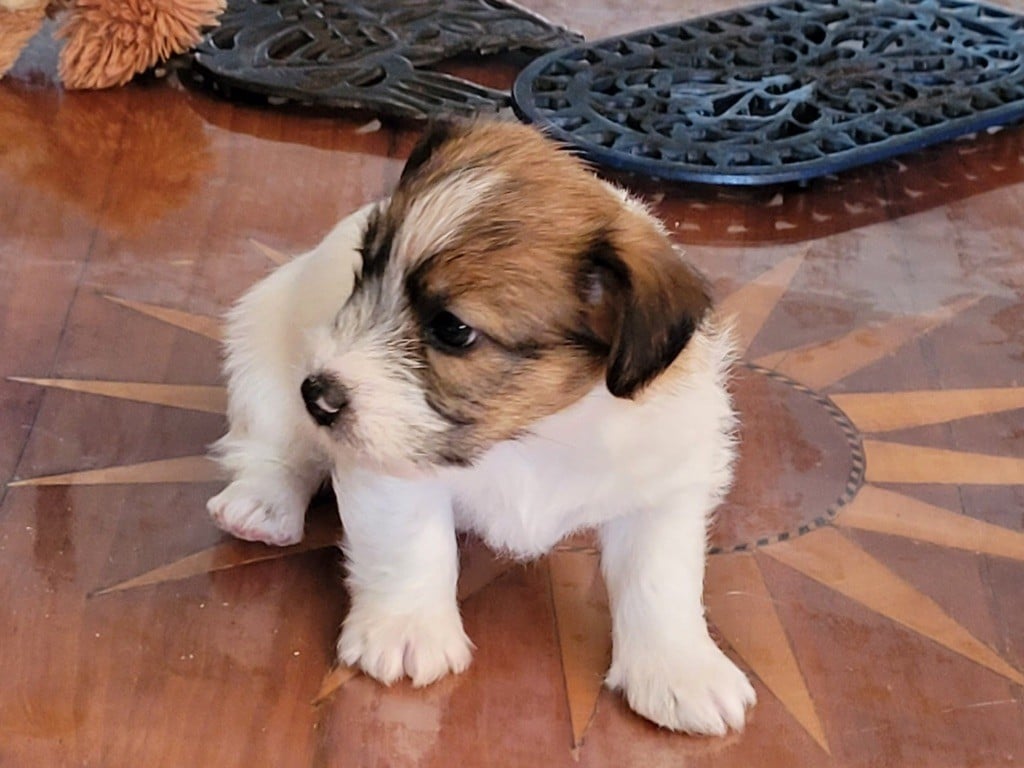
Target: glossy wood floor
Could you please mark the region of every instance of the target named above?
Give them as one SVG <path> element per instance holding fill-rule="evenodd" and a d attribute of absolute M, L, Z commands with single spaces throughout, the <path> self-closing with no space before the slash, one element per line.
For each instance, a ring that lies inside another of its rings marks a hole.
<path fill-rule="evenodd" d="M 713 280 L 723 306 L 736 313 L 745 355 L 734 385 L 745 426 L 736 488 L 718 516 L 707 586 L 709 616 L 722 645 L 754 679 L 760 700 L 744 733 L 706 740 L 657 731 L 599 685 L 609 648 L 606 600 L 588 540 L 569 541 L 549 558 L 527 566 L 504 563 L 467 540 L 461 589 L 466 626 L 478 649 L 470 671 L 426 689 L 386 688 L 332 664 L 333 642 L 346 608 L 335 518 L 326 502 L 314 510 L 305 544 L 284 551 L 231 541 L 209 524 L 203 503 L 221 485 L 202 452 L 223 430 L 216 316 L 275 263 L 312 246 L 340 216 L 389 190 L 415 137 L 410 131 L 360 131 L 364 122 L 241 108 L 162 83 L 97 93 L 63 93 L 53 82 L 52 47 L 40 42 L 0 86 L 0 559 L 0 766 L 181 766 L 971 766 L 1024 765 L 1024 128 L 1007 129 L 795 189 L 735 192 L 640 183 L 689 255 Z M 638 3 L 534 3 L 537 9 L 594 37 L 728 6 L 650 0 Z M 481 75 L 500 82 L 508 72 L 486 67 Z"/>

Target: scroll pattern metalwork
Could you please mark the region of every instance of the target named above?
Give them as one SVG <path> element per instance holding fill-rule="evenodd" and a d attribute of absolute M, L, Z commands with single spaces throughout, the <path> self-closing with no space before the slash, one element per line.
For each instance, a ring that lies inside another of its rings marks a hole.
<path fill-rule="evenodd" d="M 522 118 L 547 126 L 553 135 L 575 145 L 592 160 L 617 168 L 676 180 L 749 185 L 803 180 L 883 158 L 1024 117 L 1024 18 L 1003 9 L 957 0 L 789 0 L 698 18 L 550 53 L 533 62 L 521 73 L 513 89 L 514 105 Z"/>
<path fill-rule="evenodd" d="M 463 115 L 496 110 L 508 103 L 508 93 L 425 68 L 439 61 L 470 52 L 485 54 L 518 49 L 541 52 L 579 42 L 582 38 L 514 4 L 497 0 L 377 0 L 230 0 L 219 27 L 208 34 L 193 54 L 193 69 L 219 87 L 317 107 L 359 109 L 420 120 L 438 114 Z"/>

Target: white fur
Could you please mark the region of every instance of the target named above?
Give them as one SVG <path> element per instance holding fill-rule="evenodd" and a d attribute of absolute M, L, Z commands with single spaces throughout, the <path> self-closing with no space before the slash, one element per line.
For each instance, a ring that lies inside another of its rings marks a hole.
<path fill-rule="evenodd" d="M 396 235 L 394 246 L 394 258 L 405 267 L 413 266 L 418 260 L 442 250 L 459 227 L 460 223 L 472 213 L 501 183 L 503 178 L 500 173 L 483 168 L 469 168 L 449 175 L 438 184 L 417 197 L 412 203 Z"/>
<path fill-rule="evenodd" d="M 313 251 L 282 266 L 250 290 L 227 316 L 226 344 L 229 352 L 225 368 L 229 379 L 228 415 L 230 432 L 215 445 L 213 453 L 234 478 L 230 485 L 207 503 L 208 510 L 219 527 L 241 538 L 280 546 L 300 542 L 306 506 L 330 467 L 329 455 L 318 447 L 318 433 L 296 393 L 308 371 L 313 331 L 330 325 L 351 289 L 360 266 L 357 250 L 372 206 L 367 206 L 343 220 Z"/>
<path fill-rule="evenodd" d="M 244 297 L 228 318 L 229 433 L 216 448 L 235 480 L 208 505 L 219 527 L 244 538 L 279 544 L 300 540 L 305 503 L 330 469 L 344 526 L 352 604 L 338 643 L 338 658 L 387 683 L 406 675 L 418 686 L 468 666 L 471 650 L 456 605 L 456 528 L 474 530 L 492 546 L 524 558 L 542 555 L 567 534 L 585 527 L 598 527 L 613 618 L 613 659 L 606 684 L 623 691 L 632 709 L 666 728 L 713 735 L 743 726 L 745 709 L 755 701 L 753 687 L 709 638 L 702 607 L 706 525 L 731 480 L 734 416 L 724 384 L 732 354 L 729 338 L 708 320 L 668 371 L 633 400 L 614 398 L 602 384 L 571 406 L 536 423 L 527 436 L 495 445 L 470 467 L 424 471 L 407 452 L 419 432 L 439 429 L 413 378 L 402 372 L 402 350 L 389 347 L 386 306 L 344 306 L 360 263 L 357 247 L 367 208 L 342 222 L 319 248 L 276 271 Z M 368 459 L 321 439 L 298 394 L 303 376 L 324 366 L 345 376 Z"/>

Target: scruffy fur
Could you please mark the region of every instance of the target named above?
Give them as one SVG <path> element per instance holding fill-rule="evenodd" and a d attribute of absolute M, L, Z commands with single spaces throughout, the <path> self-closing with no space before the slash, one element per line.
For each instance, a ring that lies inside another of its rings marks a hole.
<path fill-rule="evenodd" d="M 241 538 L 285 546 L 300 541 L 308 499 L 330 475 L 343 521 L 351 606 L 338 642 L 338 658 L 385 683 L 407 676 L 418 686 L 467 667 L 472 653 L 456 605 L 456 529 L 472 529 L 496 549 L 524 558 L 540 556 L 573 530 L 597 527 L 613 619 L 613 657 L 606 684 L 623 692 L 634 711 L 667 728 L 710 735 L 741 727 L 756 695 L 744 676 L 710 639 L 702 599 L 707 521 L 732 480 L 734 414 L 724 385 L 732 353 L 728 335 L 718 327 L 703 280 L 677 255 L 659 223 L 637 201 L 605 182 L 532 128 L 497 122 L 436 126 L 414 151 L 392 196 L 343 220 L 316 249 L 280 268 L 243 297 L 229 315 L 227 336 L 230 430 L 214 451 L 234 479 L 207 507 L 218 526 Z"/>

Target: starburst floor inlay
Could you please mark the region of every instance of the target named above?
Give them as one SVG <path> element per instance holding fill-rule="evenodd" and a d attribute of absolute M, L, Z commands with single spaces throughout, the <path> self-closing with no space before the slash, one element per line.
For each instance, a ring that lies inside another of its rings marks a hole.
<path fill-rule="evenodd" d="M 1022 460 L 891 442 L 880 436 L 890 431 L 940 423 L 1022 407 L 1024 391 L 1015 387 L 967 391 L 826 394 L 827 387 L 886 357 L 974 304 L 966 299 L 915 318 L 902 318 L 851 333 L 834 341 L 774 353 L 738 367 L 733 390 L 743 420 L 742 449 L 735 488 L 720 510 L 711 537 L 707 603 L 711 623 L 730 648 L 779 701 L 826 755 L 831 744 L 761 565 L 765 556 L 1019 685 L 1024 683 L 1021 673 L 924 594 L 862 549 L 844 530 L 874 531 L 1024 561 L 1024 536 L 879 487 L 878 483 L 1014 483 L 1024 477 Z M 574 749 L 583 748 L 601 692 L 601 677 L 610 657 L 610 626 L 596 549 L 591 539 L 576 537 L 549 555 L 547 566 Z M 111 585 L 97 585 L 94 598 L 334 547 L 341 533 L 329 508 L 312 515 L 304 543 L 280 550 L 228 540 Z M 11 487 L 211 482 L 219 478 L 213 464 L 199 454 L 128 465 L 74 471 L 14 481 Z M 224 390 L 212 385 L 180 385 L 19 377 L 13 380 L 37 386 L 212 413 L 224 411 Z M 791 256 L 725 299 L 723 307 L 736 313 L 739 344 L 746 349 L 770 317 L 804 260 Z M 514 567 L 472 543 L 464 547 L 460 599 L 469 599 Z M 215 320 L 182 311 L 109 296 L 121 308 L 211 339 L 217 338 Z M 348 668 L 328 669 L 314 701 L 322 706 L 358 674 Z"/>

